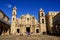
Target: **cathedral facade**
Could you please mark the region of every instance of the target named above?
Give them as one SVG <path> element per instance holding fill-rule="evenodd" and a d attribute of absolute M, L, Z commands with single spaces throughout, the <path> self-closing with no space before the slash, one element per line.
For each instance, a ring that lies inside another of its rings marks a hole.
<path fill-rule="evenodd" d="M 20 35 L 20 34 L 27 35 L 38 35 L 46 33 L 46 25 L 45 14 L 43 10 L 41 8 L 38 13 L 39 15 L 38 14 L 39 18 L 39 20 L 38 22 L 34 16 L 29 14 L 29 13 L 26 14 L 21 16 L 20 18 L 16 18 L 17 12 L 17 8 L 15 6 L 12 11 L 12 17 L 11 30 L 11 34 L 15 35 L 13 34 Z"/>

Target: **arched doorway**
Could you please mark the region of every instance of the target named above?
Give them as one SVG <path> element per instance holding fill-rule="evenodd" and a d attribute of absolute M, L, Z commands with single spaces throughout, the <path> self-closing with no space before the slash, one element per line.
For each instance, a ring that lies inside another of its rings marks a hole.
<path fill-rule="evenodd" d="M 29 36 L 30 34 L 30 27 L 26 27 L 26 31 Z"/>
<path fill-rule="evenodd" d="M 20 29 L 17 29 L 17 33 L 20 33 Z"/>

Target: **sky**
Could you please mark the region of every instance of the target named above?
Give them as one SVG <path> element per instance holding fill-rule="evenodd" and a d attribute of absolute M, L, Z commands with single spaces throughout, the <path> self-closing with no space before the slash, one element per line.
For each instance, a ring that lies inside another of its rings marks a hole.
<path fill-rule="evenodd" d="M 30 14 L 35 16 L 38 21 L 38 12 L 40 9 L 41 7 L 44 11 L 46 15 L 49 11 L 60 11 L 60 0 L 0 0 L 0 8 L 10 19 L 11 21 L 12 15 L 12 9 L 15 5 L 17 8 L 17 17 L 18 19 L 21 15 L 29 13 Z"/>

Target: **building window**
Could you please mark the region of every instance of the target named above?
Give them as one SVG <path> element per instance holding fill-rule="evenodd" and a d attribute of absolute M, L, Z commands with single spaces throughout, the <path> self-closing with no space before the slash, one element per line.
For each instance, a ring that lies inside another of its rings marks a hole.
<path fill-rule="evenodd" d="M 18 27 L 19 27 L 19 26 L 18 25 Z"/>
<path fill-rule="evenodd" d="M 41 15 L 43 16 L 43 12 Z"/>
<path fill-rule="evenodd" d="M 39 29 L 36 29 L 36 33 L 39 33 Z"/>
<path fill-rule="evenodd" d="M 26 19 L 29 20 L 29 18 Z"/>
<path fill-rule="evenodd" d="M 14 18 L 13 19 L 14 21 Z"/>
<path fill-rule="evenodd" d="M 17 29 L 17 33 L 19 33 L 19 29 Z"/>
<path fill-rule="evenodd" d="M 31 18 L 36 19 L 34 17 Z"/>
<path fill-rule="evenodd" d="M 42 19 L 42 23 L 44 23 L 44 19 Z"/>

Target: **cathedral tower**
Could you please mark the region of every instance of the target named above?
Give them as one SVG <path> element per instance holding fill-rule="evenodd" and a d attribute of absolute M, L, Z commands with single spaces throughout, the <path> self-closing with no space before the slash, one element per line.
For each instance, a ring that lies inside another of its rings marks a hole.
<path fill-rule="evenodd" d="M 17 7 L 16 9 L 15 5 L 12 11 L 12 18 L 11 29 L 11 34 L 15 34 L 16 32 L 16 27 L 15 29 L 16 25 L 16 13 Z"/>
<path fill-rule="evenodd" d="M 41 8 L 39 12 L 39 18 L 40 28 L 40 32 L 44 34 L 46 33 L 46 25 L 45 14 L 42 8 Z"/>

